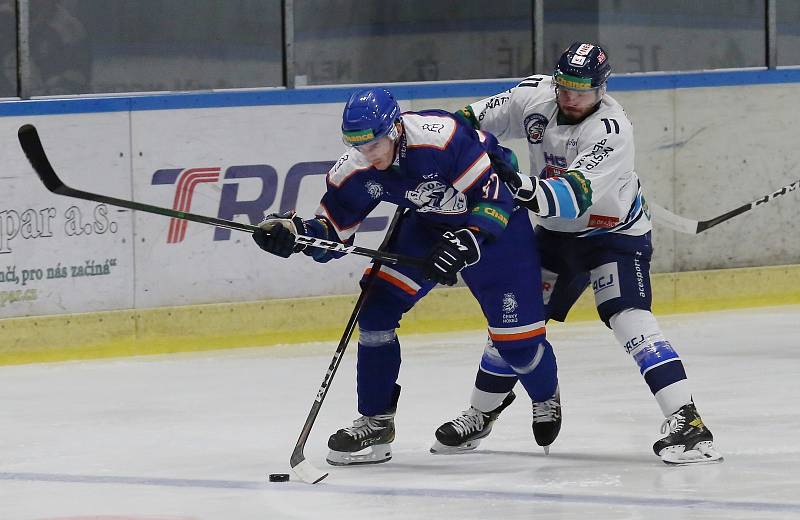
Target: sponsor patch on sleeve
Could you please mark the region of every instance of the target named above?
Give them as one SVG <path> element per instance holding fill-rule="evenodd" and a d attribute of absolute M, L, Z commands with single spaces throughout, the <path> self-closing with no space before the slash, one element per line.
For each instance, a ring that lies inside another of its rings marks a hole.
<path fill-rule="evenodd" d="M 476 216 L 491 220 L 496 224 L 499 224 L 503 229 L 507 226 L 509 217 L 508 213 L 505 212 L 492 205 L 483 203 L 480 203 L 472 209 L 472 214 Z"/>

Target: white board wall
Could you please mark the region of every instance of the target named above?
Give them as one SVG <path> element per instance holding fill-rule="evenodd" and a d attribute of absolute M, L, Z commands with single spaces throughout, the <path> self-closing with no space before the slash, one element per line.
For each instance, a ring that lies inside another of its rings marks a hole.
<path fill-rule="evenodd" d="M 76 312 L 352 293 L 367 261 L 363 258 L 349 257 L 320 266 L 301 254 L 286 261 L 260 252 L 247 234 L 189 222 L 182 231 L 163 216 L 132 212 L 53 195 L 44 189 L 21 153 L 15 137 L 18 126 L 28 122 L 36 123 L 55 168 L 70 186 L 172 208 L 178 193 L 192 194 L 189 211 L 247 222 L 258 208 L 270 213 L 294 206 L 303 216 L 312 214 L 324 189 L 325 166 L 344 151 L 338 133 L 341 104 L 318 104 L 164 110 L 0 118 L 0 152 L 5 161 L 0 190 L 0 317 L 30 316 Z M 797 179 L 800 153 L 794 143 L 792 102 L 800 89 L 796 84 L 611 92 L 626 108 L 636 131 L 637 167 L 649 199 L 691 218 L 708 219 Z M 789 196 L 695 237 L 676 234 L 656 225 L 654 272 L 800 263 L 800 233 L 794 225 L 800 203 Z M 404 111 L 436 107 L 456 110 L 473 99 L 448 98 L 402 101 Z M 393 207 L 381 207 L 371 225 L 379 230 L 360 233 L 357 244 L 377 247 Z M 524 143 L 508 143 L 522 157 L 527 153 Z"/>

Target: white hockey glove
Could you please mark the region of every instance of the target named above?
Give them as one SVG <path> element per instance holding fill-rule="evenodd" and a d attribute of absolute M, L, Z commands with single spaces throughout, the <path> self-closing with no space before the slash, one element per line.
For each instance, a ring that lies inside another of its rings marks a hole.
<path fill-rule="evenodd" d="M 306 227 L 302 219 L 293 212 L 289 211 L 284 213 L 274 213 L 266 216 L 264 220 L 257 226 L 261 229 L 253 233 L 253 238 L 260 248 L 268 252 L 283 258 L 287 258 L 292 254 L 302 251 L 307 246 L 295 244 L 295 236 L 299 234 L 306 234 Z"/>
<path fill-rule="evenodd" d="M 519 172 L 515 172 L 517 177 L 513 183 L 506 182 L 507 186 L 517 200 L 523 202 L 529 202 L 535 199 L 538 188 L 538 178 L 534 177 L 530 177 Z"/>
<path fill-rule="evenodd" d="M 523 202 L 534 201 L 538 187 L 538 178 L 534 177 L 530 177 L 519 172 L 510 164 L 501 157 L 495 154 L 489 154 L 492 165 L 497 174 L 514 196 L 516 200 Z"/>
<path fill-rule="evenodd" d="M 457 281 L 457 273 L 466 267 L 477 263 L 480 259 L 480 247 L 478 239 L 473 232 L 467 229 L 462 229 L 454 232 L 448 231 L 443 234 L 440 240 L 433 248 L 426 261 L 425 278 L 432 280 L 444 285 L 453 286 Z"/>

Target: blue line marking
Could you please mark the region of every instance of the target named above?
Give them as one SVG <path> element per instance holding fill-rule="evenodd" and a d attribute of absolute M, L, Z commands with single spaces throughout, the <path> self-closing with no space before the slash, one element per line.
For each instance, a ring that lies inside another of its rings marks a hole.
<path fill-rule="evenodd" d="M 416 488 L 340 485 L 325 483 L 310 485 L 298 482 L 277 483 L 231 480 L 183 479 L 118 476 L 103 476 L 35 473 L 0 473 L 0 480 L 94 484 L 109 484 L 196 488 L 229 489 L 276 490 L 295 492 L 315 492 L 377 496 L 433 498 L 535 502 L 612 505 L 627 507 L 699 509 L 742 511 L 800 513 L 800 503 L 716 500 L 706 499 L 670 498 L 577 494 L 458 489 Z"/>
<path fill-rule="evenodd" d="M 16 100 L 0 102 L 0 116 L 43 115 L 136 111 L 182 109 L 332 103 L 343 105 L 354 91 L 364 87 L 351 86 L 347 87 L 303 88 L 289 90 L 280 88 L 239 91 L 170 93 L 150 95 L 82 97 L 64 99 Z M 469 97 L 486 97 L 515 86 L 516 81 L 489 81 L 477 83 L 453 83 L 397 84 L 388 86 L 398 99 L 415 99 Z"/>
<path fill-rule="evenodd" d="M 293 89 L 275 88 L 213 92 L 164 93 L 155 95 L 101 96 L 0 101 L 0 116 L 23 116 L 183 109 L 331 103 L 344 104 L 352 92 L 361 87 L 350 86 L 346 87 L 313 87 Z M 705 72 L 628 74 L 610 77 L 609 82 L 609 91 L 629 91 L 787 83 L 800 83 L 800 66 L 791 68 L 730 70 Z M 506 79 L 459 82 L 409 83 L 387 85 L 400 100 L 466 97 L 477 99 L 490 96 L 515 86 L 519 80 Z"/>
<path fill-rule="evenodd" d="M 608 86 L 609 92 L 618 91 L 628 91 L 710 87 L 756 85 L 761 84 L 800 83 L 800 66 L 791 68 L 767 69 L 726 70 L 678 73 L 648 73 L 613 76 L 609 79 Z"/>

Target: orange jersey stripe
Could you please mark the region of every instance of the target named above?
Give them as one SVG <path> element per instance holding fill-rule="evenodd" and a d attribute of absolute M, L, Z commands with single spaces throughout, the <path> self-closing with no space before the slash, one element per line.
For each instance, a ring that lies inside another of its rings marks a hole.
<path fill-rule="evenodd" d="M 401 280 L 383 271 L 378 271 L 377 277 L 382 279 L 399 288 L 405 292 L 411 295 L 416 295 L 417 290 L 413 288 Z M 367 268 L 364 275 L 369 275 L 373 268 Z"/>
<path fill-rule="evenodd" d="M 519 333 L 503 334 L 493 333 L 489 330 L 489 335 L 493 341 L 514 341 L 526 339 L 540 335 L 544 335 L 546 331 L 545 327 L 541 327 L 533 330 Z"/>

